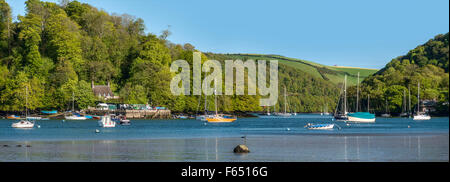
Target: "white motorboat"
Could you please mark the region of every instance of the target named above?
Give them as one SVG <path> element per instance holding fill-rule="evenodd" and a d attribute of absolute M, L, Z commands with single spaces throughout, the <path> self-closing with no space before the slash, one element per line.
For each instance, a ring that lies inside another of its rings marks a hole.
<path fill-rule="evenodd" d="M 68 120 L 87 120 L 87 118 L 83 116 L 77 115 L 74 115 L 70 116 L 65 116 L 65 119 Z"/>
<path fill-rule="evenodd" d="M 308 123 L 308 125 L 304 126 L 307 128 L 311 130 L 329 130 L 333 129 L 335 125 L 333 124 L 314 124 Z"/>
<path fill-rule="evenodd" d="M 431 118 L 432 117 L 426 114 L 418 114 L 420 115 L 415 115 L 414 118 L 414 120 L 430 120 Z"/>
<path fill-rule="evenodd" d="M 103 116 L 101 120 L 99 120 L 99 123 L 98 121 L 100 127 L 109 128 L 115 127 L 116 123 L 117 122 L 112 121 L 110 116 Z"/>
<path fill-rule="evenodd" d="M 16 123 L 13 123 L 12 126 L 14 128 L 34 128 L 34 124 L 36 123 L 30 121 L 24 120 L 21 121 Z"/>

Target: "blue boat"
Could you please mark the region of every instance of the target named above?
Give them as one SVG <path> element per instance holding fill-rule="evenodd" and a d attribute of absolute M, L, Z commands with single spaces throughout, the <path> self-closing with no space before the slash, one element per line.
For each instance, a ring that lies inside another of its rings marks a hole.
<path fill-rule="evenodd" d="M 376 119 L 375 114 L 372 114 L 368 112 L 357 112 L 355 113 L 350 113 L 346 116 L 348 116 L 348 121 L 353 122 L 375 122 Z"/>
<path fill-rule="evenodd" d="M 54 111 L 41 111 L 42 113 L 47 114 L 56 114 L 59 112 L 56 110 L 52 110 Z"/>

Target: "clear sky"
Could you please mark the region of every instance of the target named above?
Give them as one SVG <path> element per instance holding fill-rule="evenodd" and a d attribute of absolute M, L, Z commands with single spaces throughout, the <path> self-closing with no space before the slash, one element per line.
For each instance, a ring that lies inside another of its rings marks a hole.
<path fill-rule="evenodd" d="M 199 0 L 79 0 L 111 13 L 121 14 L 125 13 L 144 19 L 148 32 L 159 34 L 170 25 L 172 34 L 168 39 L 175 43 L 190 43 L 203 52 L 230 53 L 248 53 L 277 54 L 312 61 L 323 64 L 372 68 L 381 68 L 392 59 L 406 53 L 417 46 L 424 43 L 438 34 L 449 32 L 449 0 L 380 0 L 372 1 L 350 0 L 316 0 L 312 1 L 288 0 L 225 0 L 221 1 Z M 24 0 L 7 0 L 13 10 L 14 15 L 24 15 Z M 48 0 L 54 2 L 58 0 Z"/>

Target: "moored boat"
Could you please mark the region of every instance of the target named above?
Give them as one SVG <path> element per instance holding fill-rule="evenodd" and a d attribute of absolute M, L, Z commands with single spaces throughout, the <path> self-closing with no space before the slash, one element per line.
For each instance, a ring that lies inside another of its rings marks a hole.
<path fill-rule="evenodd" d="M 29 121 L 27 120 L 28 116 L 27 108 L 28 104 L 28 87 L 26 87 L 26 93 L 25 91 L 26 95 L 26 103 L 25 107 L 26 109 L 25 114 L 26 112 L 25 120 L 21 120 L 20 122 L 14 123 L 11 125 L 13 128 L 34 128 L 35 123 L 31 121 Z"/>
<path fill-rule="evenodd" d="M 304 126 L 308 129 L 313 130 L 329 130 L 333 129 L 335 125 L 333 124 L 314 124 L 308 123 L 308 125 Z"/>
<path fill-rule="evenodd" d="M 427 114 L 422 112 L 420 112 L 420 81 L 418 84 L 418 107 L 416 115 L 414 115 L 413 120 L 430 120 L 431 118 L 432 117 Z"/>
<path fill-rule="evenodd" d="M 360 122 L 371 123 L 376 121 L 376 119 L 375 114 L 372 114 L 368 112 L 358 112 L 356 113 L 349 113 L 347 117 L 348 117 L 348 121 L 353 122 Z"/>
<path fill-rule="evenodd" d="M 206 116 L 206 121 L 210 123 L 231 123 L 237 120 L 237 118 L 233 116 L 226 115 L 220 114 L 219 116 L 218 112 L 217 101 L 217 97 L 216 90 L 214 91 L 215 95 L 215 110 L 216 114 L 214 115 L 212 115 Z"/>
<path fill-rule="evenodd" d="M 99 119 L 99 123 L 98 121 L 100 127 L 109 128 L 115 127 L 116 123 L 117 122 L 112 121 L 111 116 L 105 115 L 105 117 L 104 115 L 100 121 Z"/>
<path fill-rule="evenodd" d="M 34 128 L 35 123 L 31 121 L 26 120 L 22 120 L 22 121 L 15 123 L 14 122 L 11 126 L 14 128 Z"/>

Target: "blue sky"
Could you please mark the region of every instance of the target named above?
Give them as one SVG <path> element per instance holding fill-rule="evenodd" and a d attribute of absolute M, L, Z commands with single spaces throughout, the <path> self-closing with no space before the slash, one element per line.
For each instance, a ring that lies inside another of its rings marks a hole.
<path fill-rule="evenodd" d="M 316 62 L 321 64 L 375 68 L 381 68 L 392 59 L 406 53 L 417 46 L 424 43 L 438 34 L 449 32 L 449 0 L 379 0 L 375 1 L 345 0 L 336 1 L 332 0 L 305 1 L 287 0 L 228 0 L 224 1 L 194 0 L 189 1 L 177 0 L 79 0 L 111 13 L 121 14 L 125 13 L 144 19 L 148 32 L 159 34 L 170 25 L 172 34 L 168 39 L 175 43 L 190 43 L 203 52 L 230 53 L 248 53 L 277 54 Z M 24 14 L 24 0 L 6 0 L 12 8 L 14 15 Z M 48 0 L 54 2 L 58 0 Z"/>

